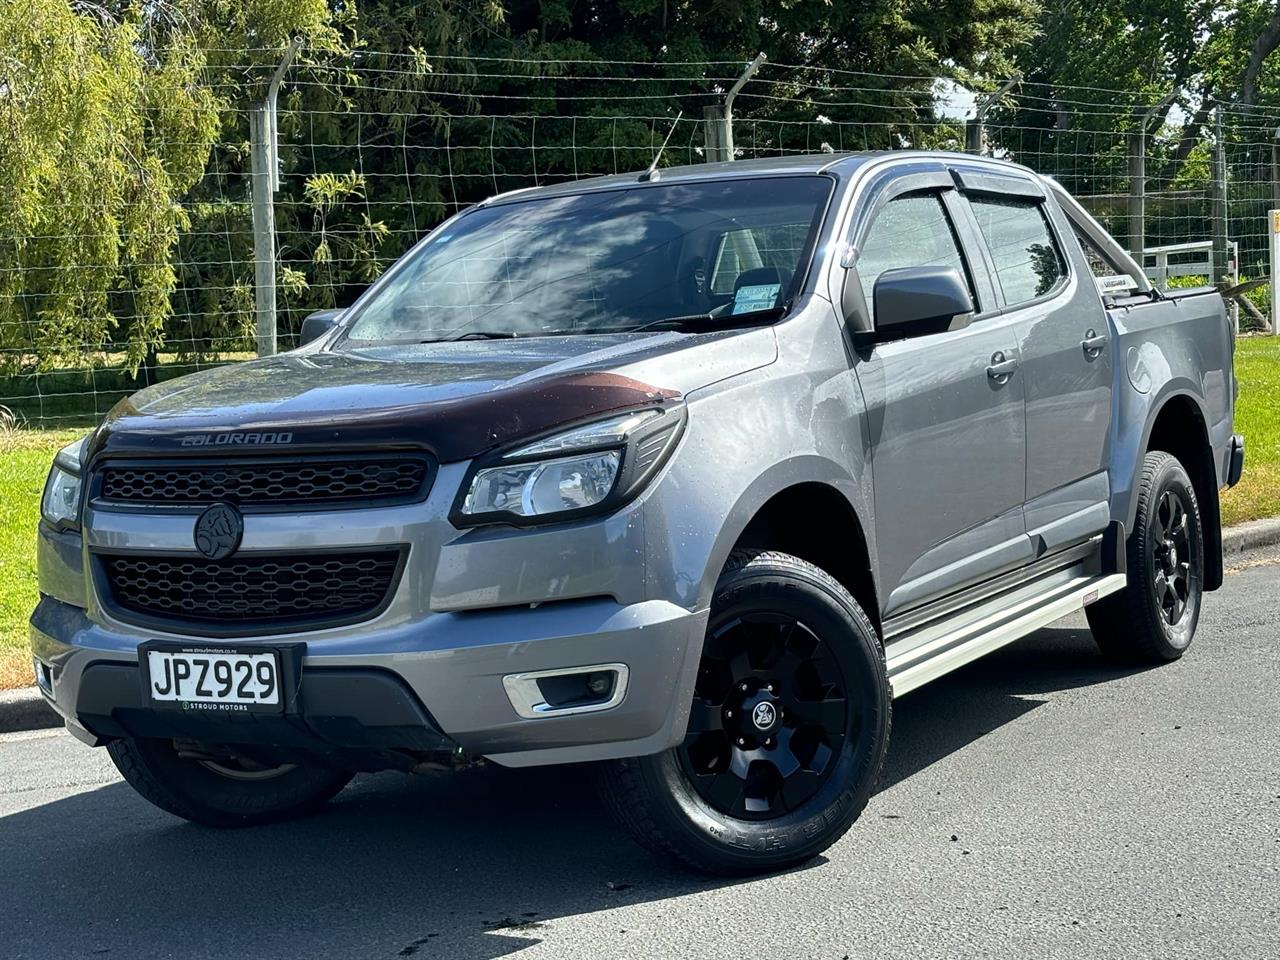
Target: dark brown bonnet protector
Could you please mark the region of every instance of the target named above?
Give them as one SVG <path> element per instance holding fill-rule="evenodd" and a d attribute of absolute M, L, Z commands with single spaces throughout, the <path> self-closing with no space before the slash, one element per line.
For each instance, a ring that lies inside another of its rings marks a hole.
<path fill-rule="evenodd" d="M 533 437 L 581 420 L 645 406 L 660 406 L 680 397 L 677 391 L 655 387 L 612 372 L 578 372 L 506 386 L 461 397 L 408 404 L 321 411 L 290 410 L 287 415 L 264 413 L 237 421 L 235 406 L 184 416 L 150 416 L 126 399 L 111 412 L 95 436 L 88 458 L 103 456 L 120 457 L 231 455 L 257 456 L 354 450 L 426 449 L 442 463 L 470 459 L 498 447 Z"/>

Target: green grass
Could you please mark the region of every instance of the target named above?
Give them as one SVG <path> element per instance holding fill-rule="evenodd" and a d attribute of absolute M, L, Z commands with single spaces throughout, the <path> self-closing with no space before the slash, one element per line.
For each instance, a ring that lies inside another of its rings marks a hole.
<path fill-rule="evenodd" d="M 1246 457 L 1243 478 L 1236 487 L 1224 492 L 1222 499 L 1223 523 L 1232 524 L 1265 517 L 1280 515 L 1280 337 L 1253 337 L 1238 341 L 1235 366 L 1240 385 L 1240 394 L 1235 417 L 1235 428 L 1246 438 Z"/>
<path fill-rule="evenodd" d="M 30 684 L 26 621 L 37 597 L 33 547 L 43 485 L 50 462 L 59 447 L 83 434 L 85 428 L 50 430 L 0 430 L 0 689 Z M 1280 514 L 1280 337 L 1243 339 L 1237 344 L 1236 370 L 1242 386 L 1236 414 L 1236 429 L 1247 437 L 1247 455 L 1242 483 L 1222 495 L 1223 522 L 1229 524 Z"/>
<path fill-rule="evenodd" d="M 60 447 L 82 435 L 83 431 L 68 430 L 34 431 L 0 429 L 0 690 L 32 683 L 26 622 L 37 598 L 34 546 L 39 513 L 39 502 L 52 458 Z"/>

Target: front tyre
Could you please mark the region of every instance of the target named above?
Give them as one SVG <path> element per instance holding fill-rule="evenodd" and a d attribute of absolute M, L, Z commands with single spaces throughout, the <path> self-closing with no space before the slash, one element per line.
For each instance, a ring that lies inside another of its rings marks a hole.
<path fill-rule="evenodd" d="M 161 809 L 192 822 L 215 827 L 251 826 L 305 815 L 318 809 L 350 782 L 351 773 L 286 765 L 272 768 L 230 759 L 198 759 L 180 755 L 172 740 L 140 739 L 121 739 L 108 744 L 108 752 L 123 777 L 142 797 Z"/>
<path fill-rule="evenodd" d="M 816 566 L 782 553 L 739 550 L 733 553 L 716 587 L 686 738 L 681 745 L 656 756 L 616 761 L 602 774 L 603 792 L 611 812 L 643 846 L 706 873 L 743 876 L 782 869 L 808 860 L 834 843 L 858 817 L 872 793 L 888 746 L 892 698 L 880 642 L 865 613 L 846 589 Z"/>
<path fill-rule="evenodd" d="M 1135 527 L 1126 544 L 1128 582 L 1125 589 L 1085 609 L 1089 624 L 1099 648 L 1112 659 L 1132 663 L 1159 664 L 1179 659 L 1193 640 L 1202 599 L 1204 545 L 1200 509 L 1192 483 L 1181 463 L 1169 453 L 1154 451 L 1145 455 L 1138 484 L 1138 505 Z"/>

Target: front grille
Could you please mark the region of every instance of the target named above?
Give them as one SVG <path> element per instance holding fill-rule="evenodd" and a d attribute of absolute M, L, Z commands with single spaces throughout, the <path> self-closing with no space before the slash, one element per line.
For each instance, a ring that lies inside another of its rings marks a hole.
<path fill-rule="evenodd" d="M 199 625 L 223 633 L 249 627 L 271 627 L 284 624 L 295 630 L 363 620 L 379 611 L 387 602 L 398 578 L 402 553 L 399 549 L 339 554 L 239 555 L 223 560 L 132 555 L 99 555 L 110 601 L 123 611 L 149 620 L 182 626 Z"/>
<path fill-rule="evenodd" d="M 316 506 L 394 499 L 411 499 L 424 496 L 429 470 L 427 460 L 415 457 L 374 457 L 358 460 L 313 460 L 301 459 L 210 463 L 198 462 L 131 464 L 109 464 L 101 470 L 98 498 L 110 503 L 191 506 L 227 500 L 240 505 L 289 506 L 307 505 Z"/>

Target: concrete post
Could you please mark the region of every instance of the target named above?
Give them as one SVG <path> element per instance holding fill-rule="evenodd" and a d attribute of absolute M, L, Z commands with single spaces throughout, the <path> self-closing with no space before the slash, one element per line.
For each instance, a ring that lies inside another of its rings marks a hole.
<path fill-rule="evenodd" d="M 1214 141 L 1211 156 L 1211 223 L 1213 284 L 1228 284 L 1231 270 L 1228 240 L 1228 219 L 1229 215 L 1226 152 L 1222 105 L 1215 106 L 1214 127 Z M 1234 331 L 1238 334 L 1239 310 L 1233 300 L 1226 305 Z"/>
<path fill-rule="evenodd" d="M 1217 283 L 1226 279 L 1228 272 L 1228 251 L 1227 247 L 1228 233 L 1227 172 L 1222 105 L 1217 105 L 1214 111 L 1214 136 L 1211 157 L 1211 237 L 1213 244 L 1213 276 L 1210 282 Z"/>
<path fill-rule="evenodd" d="M 1129 173 L 1128 228 L 1129 250 L 1134 259 L 1140 265 L 1144 263 L 1145 239 L 1145 199 L 1146 177 L 1145 173 L 1146 145 L 1146 130 L 1145 123 L 1140 123 L 1136 129 L 1129 134 Z"/>
<path fill-rule="evenodd" d="M 1280 209 L 1271 209 L 1269 213 L 1270 292 L 1270 332 L 1274 335 L 1280 335 L 1280 284 L 1277 280 L 1280 276 Z"/>
<path fill-rule="evenodd" d="M 966 120 L 965 127 L 966 152 L 977 155 L 986 154 L 985 119 L 987 111 L 994 105 L 1016 84 L 1020 82 L 1021 78 L 1020 74 L 1016 74 L 1007 80 L 994 93 L 976 97 L 974 116 Z"/>
<path fill-rule="evenodd" d="M 270 81 L 263 101 L 252 104 L 249 111 L 251 157 L 251 209 L 254 239 L 255 275 L 255 332 L 256 350 L 259 357 L 276 354 L 277 330 L 276 289 L 276 262 L 273 196 L 279 188 L 279 166 L 276 116 L 279 85 L 301 42 L 300 38 L 293 38 Z"/>
<path fill-rule="evenodd" d="M 746 66 L 744 71 L 729 90 L 722 105 L 715 105 L 704 108 L 704 154 L 707 162 L 730 161 L 734 159 L 734 148 L 732 128 L 732 108 L 734 100 L 741 89 L 767 58 L 762 51 Z"/>
<path fill-rule="evenodd" d="M 723 162 L 731 159 L 729 123 L 720 104 L 704 107 L 704 158 L 706 162 Z"/>
<path fill-rule="evenodd" d="M 1162 115 L 1178 96 L 1180 88 L 1175 86 L 1166 96 L 1148 108 L 1135 108 L 1133 112 L 1133 131 L 1129 134 L 1128 150 L 1130 189 L 1128 206 L 1129 224 L 1129 251 L 1140 266 L 1145 263 L 1145 222 L 1146 156 L 1147 136 L 1153 120 Z"/>
<path fill-rule="evenodd" d="M 1275 206 L 1280 207 L 1280 128 L 1277 128 L 1273 137 L 1272 146 L 1271 174 L 1272 200 Z"/>
<path fill-rule="evenodd" d="M 965 152 L 975 155 L 982 155 L 984 151 L 984 129 L 983 120 L 976 116 L 965 120 Z"/>
<path fill-rule="evenodd" d="M 255 279 L 255 330 L 257 356 L 269 356 L 276 353 L 276 272 L 271 150 L 271 138 L 269 130 L 270 112 L 267 103 L 253 104 L 249 110 L 251 154 L 251 206 L 254 241 Z"/>

